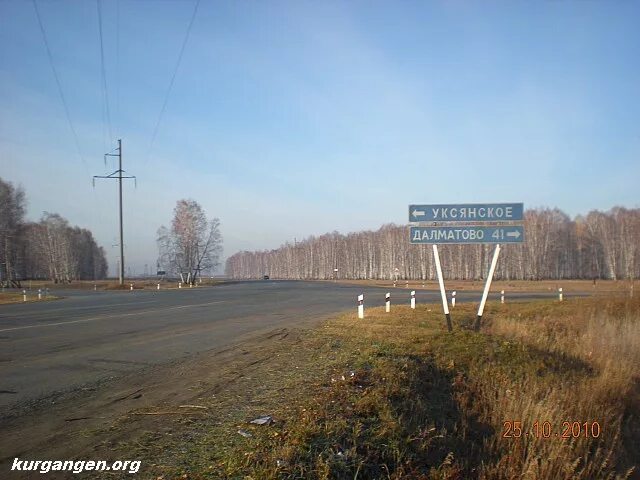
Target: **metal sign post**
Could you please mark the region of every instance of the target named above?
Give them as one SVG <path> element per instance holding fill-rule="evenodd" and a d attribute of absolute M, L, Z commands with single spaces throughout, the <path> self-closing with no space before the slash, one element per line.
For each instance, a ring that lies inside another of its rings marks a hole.
<path fill-rule="evenodd" d="M 497 244 L 495 249 L 487 279 L 483 293 L 477 316 L 475 324 L 475 330 L 479 331 L 480 327 L 481 319 L 490 288 L 492 280 L 497 263 L 498 258 L 500 250 L 500 246 L 501 245 Z"/>
<path fill-rule="evenodd" d="M 444 284 L 441 266 L 439 257 L 437 244 L 433 244 L 433 249 L 434 257 L 436 265 L 436 268 L 441 295 L 443 307 L 444 312 L 447 324 L 448 331 L 452 333 L 452 325 L 448 305 Z"/>

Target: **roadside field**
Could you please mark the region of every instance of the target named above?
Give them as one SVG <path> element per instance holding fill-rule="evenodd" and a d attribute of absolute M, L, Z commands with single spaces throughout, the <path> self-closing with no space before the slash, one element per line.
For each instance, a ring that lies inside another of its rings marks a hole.
<path fill-rule="evenodd" d="M 364 320 L 355 319 L 355 310 L 331 319 L 317 329 L 305 332 L 278 332 L 278 343 L 262 345 L 243 360 L 242 355 L 218 370 L 215 383 L 204 380 L 190 392 L 186 401 L 184 395 L 128 413 L 104 432 L 118 440 L 103 443 L 103 449 L 143 460 L 143 478 L 268 478 L 351 479 L 355 478 L 492 479 L 530 478 L 551 479 L 636 478 L 640 464 L 640 427 L 635 420 L 640 412 L 640 298 L 619 297 L 574 299 L 564 302 L 542 301 L 488 305 L 480 334 L 470 329 L 475 317 L 474 305 L 462 305 L 452 310 L 455 332 L 447 333 L 439 306 L 422 304 L 415 309 L 394 306 L 388 315 L 381 308 L 367 309 Z M 263 416 L 262 424 L 250 423 Z"/>
<path fill-rule="evenodd" d="M 4 292 L 0 292 L 0 305 L 5 304 L 21 303 L 25 303 L 23 296 L 22 291 L 8 291 L 8 290 Z M 46 301 L 59 299 L 59 297 L 51 295 L 44 297 L 39 300 L 37 292 L 29 291 L 27 293 L 27 302 L 40 301 Z"/>
<path fill-rule="evenodd" d="M 597 294 L 624 293 L 630 293 L 633 289 L 640 290 L 640 285 L 634 285 L 638 282 L 626 280 L 597 280 L 594 284 L 593 280 L 546 280 L 534 281 L 512 280 L 494 280 L 491 286 L 491 291 L 495 293 L 504 290 L 508 292 L 547 292 L 556 293 L 560 287 L 565 292 L 575 292 Z M 485 280 L 445 280 L 445 287 L 448 293 L 453 290 L 462 291 L 469 290 L 478 291 L 484 289 Z M 374 286 L 393 288 L 393 281 L 385 280 L 337 280 L 337 283 Z M 417 290 L 422 289 L 439 290 L 439 286 L 436 280 L 423 281 L 419 280 L 409 280 L 408 288 Z M 397 280 L 395 288 L 406 288 L 407 280 Z"/>
<path fill-rule="evenodd" d="M 161 280 L 145 278 L 137 278 L 135 279 L 127 279 L 124 286 L 120 286 L 117 280 L 112 279 L 102 280 L 77 280 L 70 283 L 56 283 L 45 280 L 25 280 L 21 282 L 22 289 L 6 289 L 6 292 L 12 291 L 14 292 L 24 290 L 37 292 L 38 289 L 48 288 L 58 290 L 74 289 L 75 290 L 93 290 L 95 287 L 97 290 L 130 289 L 130 284 L 134 284 L 134 289 L 156 289 L 159 282 L 162 289 L 173 288 L 178 288 L 178 280 Z M 200 286 L 211 286 L 223 283 L 223 281 L 218 279 L 203 279 Z"/>

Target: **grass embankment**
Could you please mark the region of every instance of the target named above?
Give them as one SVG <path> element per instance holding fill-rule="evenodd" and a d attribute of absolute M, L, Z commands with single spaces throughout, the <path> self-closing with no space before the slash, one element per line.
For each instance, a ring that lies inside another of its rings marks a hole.
<path fill-rule="evenodd" d="M 24 298 L 22 292 L 18 293 L 14 291 L 15 292 L 4 292 L 0 293 L 0 305 L 4 304 L 25 303 Z M 44 296 L 43 294 L 41 299 L 38 299 L 37 293 L 31 292 L 33 291 L 28 291 L 27 296 L 27 302 L 55 300 L 60 298 L 59 297 L 51 295 Z"/>
<path fill-rule="evenodd" d="M 638 473 L 631 468 L 639 463 L 640 426 L 636 423 L 640 408 L 640 301 L 623 298 L 578 300 L 489 306 L 485 314 L 486 324 L 480 334 L 469 330 L 475 313 L 473 305 L 459 305 L 453 312 L 455 331 L 447 334 L 442 314 L 436 306 L 421 305 L 415 311 L 394 305 L 391 315 L 380 309 L 367 309 L 365 320 L 357 320 L 353 314 L 340 316 L 288 346 L 286 351 L 264 353 L 270 358 L 261 365 L 243 371 L 247 377 L 203 397 L 198 418 L 171 418 L 170 438 L 158 432 L 148 434 L 126 450 L 146 459 L 155 478 L 270 478 L 303 479 L 403 478 L 446 479 L 489 478 L 573 479 L 630 478 Z M 503 438 L 506 422 L 521 422 L 522 434 L 519 438 Z M 262 414 L 270 414 L 276 423 L 258 426 L 247 422 Z M 600 425 L 599 438 L 591 438 L 593 421 Z M 576 439 L 570 431 L 574 421 L 582 426 Z M 550 422 L 550 438 L 543 438 L 543 422 Z M 564 422 L 570 422 L 569 438 L 562 438 Z M 585 438 L 583 423 L 588 422 L 589 432 Z M 238 429 L 250 433 L 250 438 L 239 435 Z M 540 423 L 537 439 L 534 423 Z"/>

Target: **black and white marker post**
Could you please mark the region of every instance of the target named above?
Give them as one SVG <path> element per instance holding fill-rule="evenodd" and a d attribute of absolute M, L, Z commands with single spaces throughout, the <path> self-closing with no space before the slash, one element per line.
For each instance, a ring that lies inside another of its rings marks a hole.
<path fill-rule="evenodd" d="M 411 290 L 411 298 L 410 303 L 411 309 L 415 309 L 416 301 L 416 293 L 414 289 L 412 292 Z"/>
<path fill-rule="evenodd" d="M 452 333 L 452 325 L 448 306 L 448 302 L 445 291 L 442 271 L 439 257 L 437 244 L 433 244 L 433 250 L 436 268 L 441 295 L 443 307 L 444 312 L 447 324 L 448 331 Z"/>
<path fill-rule="evenodd" d="M 475 325 L 475 330 L 479 332 L 481 320 L 493 277 L 496 266 L 500 250 L 500 245 L 496 243 L 496 246 L 487 278 L 480 305 Z"/>
<path fill-rule="evenodd" d="M 362 294 L 361 293 L 358 297 L 358 317 L 359 319 L 363 319 L 364 317 L 364 295 Z"/>
<path fill-rule="evenodd" d="M 390 311 L 390 292 L 387 292 L 385 296 L 385 309 L 386 313 L 389 313 Z"/>

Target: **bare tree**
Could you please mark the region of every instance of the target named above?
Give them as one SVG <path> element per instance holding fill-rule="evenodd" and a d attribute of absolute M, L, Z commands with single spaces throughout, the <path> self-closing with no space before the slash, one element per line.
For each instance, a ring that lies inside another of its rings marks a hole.
<path fill-rule="evenodd" d="M 24 224 L 25 204 L 25 195 L 22 189 L 0 179 L 0 283 L 4 282 L 16 285 L 20 277 L 19 271 L 21 258 L 19 254 L 23 231 Z"/>
<path fill-rule="evenodd" d="M 105 251 L 96 244 L 90 231 L 70 226 L 67 220 L 59 215 L 45 212 L 38 223 L 24 221 L 25 209 L 25 192 L 20 188 L 16 188 L 11 184 L 0 179 L 0 283 L 6 283 L 18 286 L 21 279 L 30 278 L 50 279 L 56 282 L 67 282 L 77 279 L 95 279 L 104 278 L 107 272 Z"/>
<path fill-rule="evenodd" d="M 45 276 L 55 282 L 68 282 L 75 278 L 74 252 L 72 248 L 68 221 L 59 215 L 45 212 L 39 223 L 29 229 L 29 249 L 37 264 L 46 271 Z"/>
<path fill-rule="evenodd" d="M 180 275 L 182 282 L 194 284 L 199 276 L 203 273 L 215 269 L 219 264 L 219 260 L 222 250 L 222 239 L 219 219 L 215 218 L 208 220 L 202 208 L 195 200 L 178 200 L 175 208 L 171 228 L 163 226 L 159 228 L 157 241 L 160 255 L 160 263 L 168 270 Z"/>

